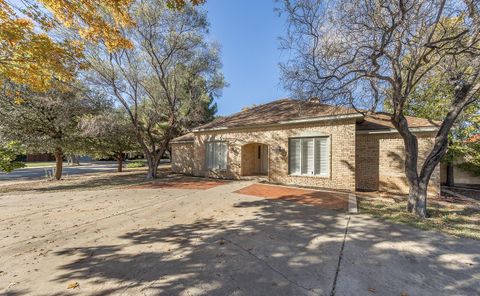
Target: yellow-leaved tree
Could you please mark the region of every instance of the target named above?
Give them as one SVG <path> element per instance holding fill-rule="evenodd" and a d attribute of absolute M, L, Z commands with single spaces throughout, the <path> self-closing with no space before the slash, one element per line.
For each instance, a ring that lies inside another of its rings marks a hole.
<path fill-rule="evenodd" d="M 53 78 L 63 81 L 67 81 L 73 78 L 78 59 L 81 55 L 84 41 L 97 42 L 101 41 L 113 52 L 122 48 L 128 48 L 132 46 L 131 42 L 122 35 L 121 29 L 135 25 L 129 13 L 129 8 L 135 0 L 0 0 L 0 81 L 7 79 L 15 83 L 25 85 L 35 90 L 43 91 L 49 89 Z M 205 0 L 165 0 L 171 9 L 182 9 L 186 2 L 190 2 L 194 5 L 201 4 Z M 67 42 L 61 38 L 57 30 L 66 28 L 77 33 L 77 40 Z"/>

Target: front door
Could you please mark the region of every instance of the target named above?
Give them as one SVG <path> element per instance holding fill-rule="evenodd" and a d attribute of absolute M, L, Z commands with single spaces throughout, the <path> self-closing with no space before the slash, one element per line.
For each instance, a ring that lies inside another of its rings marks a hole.
<path fill-rule="evenodd" d="M 268 170 L 268 146 L 263 144 L 258 144 L 255 151 L 256 155 L 255 160 L 255 170 L 256 174 L 267 174 Z"/>

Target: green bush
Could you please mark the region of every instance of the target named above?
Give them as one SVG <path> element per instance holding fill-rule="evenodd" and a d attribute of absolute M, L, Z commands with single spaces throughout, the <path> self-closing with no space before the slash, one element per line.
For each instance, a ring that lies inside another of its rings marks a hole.
<path fill-rule="evenodd" d="M 25 167 L 25 164 L 16 160 L 18 155 L 23 153 L 23 149 L 21 144 L 17 142 L 0 143 L 0 171 L 5 171 L 3 172 L 9 173 L 16 169 Z"/>
<path fill-rule="evenodd" d="M 459 167 L 466 171 L 470 172 L 474 175 L 476 176 L 480 176 L 480 167 L 473 163 L 466 162 L 464 163 L 458 164 L 458 168 Z"/>
<path fill-rule="evenodd" d="M 146 165 L 145 161 L 140 160 L 136 160 L 134 161 L 128 162 L 126 166 L 128 168 L 136 168 L 145 167 Z"/>

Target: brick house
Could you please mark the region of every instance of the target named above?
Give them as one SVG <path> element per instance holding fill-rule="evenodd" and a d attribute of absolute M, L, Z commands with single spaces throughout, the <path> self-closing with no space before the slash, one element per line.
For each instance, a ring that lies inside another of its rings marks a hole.
<path fill-rule="evenodd" d="M 263 176 L 274 183 L 319 187 L 350 191 L 360 190 L 367 191 L 385 191 L 399 193 L 409 192 L 404 172 L 404 154 L 403 141 L 385 114 L 366 117 L 352 109 L 327 105 L 314 100 L 304 100 L 284 99 L 251 108 L 196 128 L 190 133 L 172 140 L 172 171 L 197 176 L 233 179 L 240 179 L 247 176 Z M 437 127 L 429 120 L 412 117 L 407 117 L 409 124 L 419 141 L 420 163 L 432 145 Z M 440 184 L 438 167 L 431 178 L 429 190 L 430 194 L 438 194 Z"/>

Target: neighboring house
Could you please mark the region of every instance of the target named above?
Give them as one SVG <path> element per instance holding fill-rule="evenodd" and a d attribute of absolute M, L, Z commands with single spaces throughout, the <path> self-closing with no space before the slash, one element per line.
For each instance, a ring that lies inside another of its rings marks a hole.
<path fill-rule="evenodd" d="M 469 185 L 480 185 L 480 176 L 476 176 L 471 172 L 465 170 L 458 165 L 464 162 L 464 158 L 456 160 L 453 166 L 453 175 L 454 185 L 462 186 Z M 446 185 L 447 181 L 447 165 L 441 163 L 441 183 Z"/>
<path fill-rule="evenodd" d="M 473 173 L 462 168 L 460 164 L 467 162 L 464 157 L 455 160 L 453 167 L 453 177 L 454 185 L 464 186 L 475 185 L 480 185 L 480 176 L 476 175 Z M 446 185 L 447 181 L 447 165 L 442 163 L 440 168 L 441 176 L 441 183 Z M 473 143 L 480 142 L 480 134 L 476 134 L 465 141 L 465 143 Z"/>
<path fill-rule="evenodd" d="M 352 109 L 321 104 L 318 100 L 304 100 L 285 99 L 254 107 L 196 128 L 190 133 L 175 139 L 171 142 L 172 150 L 172 171 L 197 176 L 238 179 L 246 176 L 265 176 L 270 182 L 277 183 L 319 187 L 351 191 L 359 190 L 370 191 L 386 191 L 400 193 L 409 192 L 404 171 L 404 145 L 402 139 L 389 120 L 387 115 L 380 114 L 366 118 Z M 407 119 L 412 131 L 416 134 L 419 142 L 419 164 L 423 161 L 425 155 L 432 145 L 437 127 L 429 120 L 411 117 Z M 439 169 L 437 167 L 430 181 L 429 194 L 438 194 L 440 183 Z"/>

